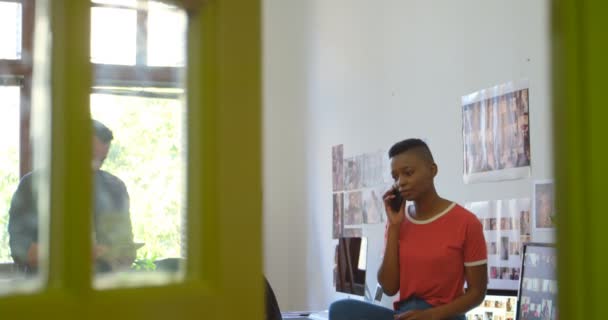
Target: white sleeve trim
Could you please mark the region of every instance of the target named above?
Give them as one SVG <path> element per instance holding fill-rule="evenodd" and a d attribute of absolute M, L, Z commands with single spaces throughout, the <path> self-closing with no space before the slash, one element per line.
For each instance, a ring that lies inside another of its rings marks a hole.
<path fill-rule="evenodd" d="M 482 260 L 471 262 L 464 263 L 464 266 L 467 267 L 477 266 L 482 265 L 487 263 L 487 259 L 483 259 L 485 260 Z"/>

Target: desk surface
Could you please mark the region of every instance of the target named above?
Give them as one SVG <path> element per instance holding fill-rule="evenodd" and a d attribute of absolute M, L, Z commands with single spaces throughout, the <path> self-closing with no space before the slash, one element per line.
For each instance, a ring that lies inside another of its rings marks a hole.
<path fill-rule="evenodd" d="M 328 311 L 324 310 L 326 311 L 302 311 L 286 312 L 282 312 L 282 318 L 284 319 L 297 320 L 328 320 Z"/>

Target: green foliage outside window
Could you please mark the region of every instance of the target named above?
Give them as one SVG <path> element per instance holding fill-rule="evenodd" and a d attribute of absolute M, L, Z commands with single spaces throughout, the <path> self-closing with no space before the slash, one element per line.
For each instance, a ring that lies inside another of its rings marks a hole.
<path fill-rule="evenodd" d="M 183 112 L 181 100 L 172 99 L 148 98 L 140 97 L 98 94 L 91 97 L 91 110 L 93 117 L 107 125 L 113 132 L 115 137 L 108 156 L 102 168 L 122 179 L 126 185 L 131 199 L 131 215 L 135 241 L 146 243 L 138 252 L 138 259 L 176 257 L 181 257 L 182 237 L 182 205 L 184 193 L 183 171 L 185 167 L 183 152 L 184 141 L 182 131 Z"/>
<path fill-rule="evenodd" d="M 12 262 L 9 246 L 8 223 L 9 217 L 8 213 L 12 196 L 18 184 L 19 178 L 19 173 L 14 169 L 18 168 L 18 152 L 15 147 L 5 151 L 0 158 L 0 239 L 0 262 Z"/>
<path fill-rule="evenodd" d="M 183 153 L 185 142 L 182 132 L 183 110 L 181 101 L 176 99 L 148 98 L 129 96 L 93 94 L 91 101 L 91 110 L 93 117 L 107 125 L 113 132 L 115 137 L 109 154 L 102 168 L 123 180 L 127 187 L 131 202 L 131 216 L 135 241 L 146 243 L 138 250 L 137 259 L 143 261 L 149 261 L 151 256 L 158 259 L 182 256 L 182 205 L 185 187 L 184 178 L 185 162 Z M 17 187 L 19 180 L 18 165 L 19 161 L 17 148 L 12 148 L 0 156 L 0 262 L 12 262 L 8 241 L 8 212 L 12 196 Z M 148 269 L 148 265 L 140 265 L 140 269 Z"/>

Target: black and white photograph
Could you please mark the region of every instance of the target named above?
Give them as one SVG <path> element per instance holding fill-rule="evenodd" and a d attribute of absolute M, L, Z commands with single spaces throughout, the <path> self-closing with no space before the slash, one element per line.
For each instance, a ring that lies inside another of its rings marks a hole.
<path fill-rule="evenodd" d="M 359 225 L 363 224 L 363 206 L 362 191 L 354 191 L 345 194 L 344 199 L 344 213 L 343 224 L 344 226 L 355 225 Z"/>
<path fill-rule="evenodd" d="M 385 213 L 382 198 L 384 187 L 373 188 L 367 189 L 363 191 L 363 224 L 378 224 L 384 222 Z"/>
<path fill-rule="evenodd" d="M 343 172 L 344 158 L 343 160 L 344 149 L 343 145 L 337 145 L 332 147 L 332 177 L 333 191 L 335 192 L 344 190 L 344 170 Z"/>
<path fill-rule="evenodd" d="M 534 185 L 534 212 L 535 228 L 540 229 L 547 229 L 554 228 L 555 213 L 554 196 L 554 186 L 552 181 L 537 181 Z"/>
<path fill-rule="evenodd" d="M 383 160 L 384 152 L 375 152 L 373 153 L 364 154 L 361 158 L 362 174 L 362 186 L 365 188 L 369 188 L 378 186 L 383 184 Z"/>
<path fill-rule="evenodd" d="M 529 177 L 531 161 L 529 117 L 529 89 L 527 80 L 515 81 L 477 91 L 462 97 L 463 134 L 464 158 L 464 183 L 471 183 L 519 179 Z"/>
<path fill-rule="evenodd" d="M 362 188 L 362 167 L 361 169 L 362 156 L 355 156 L 357 157 L 352 157 L 344 160 L 344 189 L 348 191 L 355 190 Z"/>
<path fill-rule="evenodd" d="M 337 239 L 342 236 L 343 221 L 344 205 L 344 193 L 333 193 L 333 224 L 332 233 L 333 239 Z"/>

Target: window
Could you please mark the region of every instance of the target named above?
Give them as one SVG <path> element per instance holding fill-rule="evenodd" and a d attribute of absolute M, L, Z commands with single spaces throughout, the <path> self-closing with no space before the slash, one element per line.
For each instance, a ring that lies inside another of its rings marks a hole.
<path fill-rule="evenodd" d="M 185 42 L 186 16 L 183 10 L 155 1 L 126 2 L 116 1 L 93 1 L 91 31 L 91 59 L 93 63 L 132 66 L 136 65 L 162 67 L 183 67 L 185 63 Z"/>
<path fill-rule="evenodd" d="M 186 17 L 184 13 L 172 7 L 156 2 L 151 2 L 149 6 L 147 26 L 148 34 L 147 57 L 148 59 L 147 64 L 150 66 L 184 66 L 185 51 L 185 37 L 175 35 L 184 35 L 186 27 Z"/>
<path fill-rule="evenodd" d="M 105 7 L 93 7 L 91 15 L 91 58 L 92 62 L 97 63 L 123 65 L 134 65 L 136 61 L 136 48 L 137 14 L 136 10 L 128 9 Z"/>
<path fill-rule="evenodd" d="M 126 285 L 143 285 L 157 282 L 161 273 L 169 281 L 179 280 L 182 269 L 181 264 L 185 257 L 184 216 L 185 182 L 184 178 L 186 169 L 184 127 L 185 116 L 183 83 L 180 76 L 185 60 L 185 13 L 178 8 L 152 1 L 143 1 L 117 4 L 112 1 L 95 1 L 92 8 L 92 61 L 96 67 L 93 92 L 90 98 L 92 117 L 111 129 L 114 136 L 106 159 L 101 170 L 124 183 L 129 202 L 130 227 L 124 228 L 126 233 L 132 233 L 135 255 L 133 262 L 128 266 L 130 251 L 125 251 L 126 263 L 110 257 L 106 260 L 116 261 L 109 273 L 96 273 L 94 286 L 100 289 Z M 100 227 L 101 216 L 98 207 L 94 209 L 96 241 L 103 245 L 100 232 L 110 234 Z M 96 184 L 95 197 L 96 202 L 103 187 Z M 155 281 L 149 275 L 157 276 Z M 97 262 L 95 269 L 100 270 Z M 152 273 L 148 271 L 164 271 Z"/>
<path fill-rule="evenodd" d="M 179 68 L 146 66 L 147 58 L 139 53 L 148 45 L 138 37 L 136 65 L 94 65 L 95 75 L 91 77 L 90 61 L 83 50 L 89 43 L 89 27 L 80 24 L 87 22 L 91 7 L 81 1 L 36 0 L 36 41 L 53 29 L 53 37 L 48 39 L 50 52 L 38 52 L 42 46 L 37 43 L 35 78 L 40 81 L 40 70 L 50 70 L 53 81 L 46 83 L 32 82 L 31 66 L 25 61 L 0 61 L 0 76 L 10 75 L 23 79 L 20 94 L 20 174 L 31 171 L 40 150 L 53 148 L 50 170 L 50 216 L 48 263 L 48 274 L 38 291 L 15 295 L 14 282 L 0 280 L 0 309 L 4 318 L 34 319 L 57 313 L 66 319 L 142 319 L 153 320 L 166 318 L 193 319 L 205 316 L 211 319 L 237 318 L 222 311 L 230 309 L 231 288 L 237 288 L 250 317 L 257 320 L 262 314 L 262 294 L 260 241 L 261 191 L 260 158 L 259 51 L 250 49 L 259 45 L 259 14 L 240 15 L 241 9 L 251 13 L 260 12 L 260 2 L 255 0 L 223 7 L 219 15 L 217 10 L 219 3 L 204 3 L 204 8 L 189 12 L 190 37 L 196 40 L 189 47 L 193 67 L 187 69 L 190 89 L 186 93 L 189 105 L 187 120 L 187 133 L 196 139 L 178 138 L 188 143 L 182 152 L 188 157 L 187 202 L 188 220 L 187 273 L 182 283 L 130 289 L 115 286 L 113 290 L 98 290 L 90 271 L 90 253 L 91 235 L 87 226 L 92 203 L 90 186 L 81 187 L 83 181 L 89 181 L 90 152 L 93 144 L 87 135 L 78 134 L 90 129 L 90 115 L 87 103 L 101 101 L 99 106 L 93 105 L 91 111 L 115 130 L 117 146 L 123 137 L 121 125 L 112 123 L 113 108 L 118 109 L 123 98 L 129 103 L 148 106 L 137 117 L 174 107 L 175 101 L 185 101 Z M 234 192 L 232 181 L 244 177 L 250 184 L 238 202 L 221 196 Z M 23 26 L 34 20 L 32 0 L 23 0 Z M 215 38 L 203 37 L 203 31 L 214 31 L 219 25 L 225 30 Z M 39 118 L 40 101 L 56 116 Z M 47 143 L 30 148 L 29 136 L 45 138 Z M 24 27 L 23 52 L 27 50 L 32 27 Z M 249 55 L 232 55 L 228 48 L 248 49 Z M 248 83 L 235 92 L 233 86 L 241 81 Z M 231 212 L 248 212 L 236 220 Z M 210 52 L 221 54 L 223 59 L 215 61 Z M 138 2 L 138 27 L 143 22 Z M 238 62 L 244 69 L 226 68 Z M 132 124 L 145 129 L 148 121 Z M 139 273 L 135 271 L 119 275 L 134 277 Z M 232 147 L 236 142 L 244 145 L 239 151 Z M 50 132 L 41 129 L 41 123 L 51 128 Z M 9 288 L 11 297 L 5 295 L 4 288 Z M 111 169 L 112 160 L 108 158 L 107 169 Z M 217 67 L 217 72 L 202 72 Z M 120 3 L 117 8 L 130 9 Z M 112 7 L 105 0 L 103 7 Z M 239 273 L 241 277 L 225 276 Z M 155 174 L 166 168 L 156 168 Z M 106 102 L 117 103 L 109 107 Z M 186 112 L 182 105 L 179 112 Z"/>
<path fill-rule="evenodd" d="M 8 222 L 8 214 L 11 199 L 19 180 L 19 135 L 20 113 L 20 86 L 0 86 L 0 101 L 4 101 L 0 107 L 0 148 L 0 231 L 0 263 L 11 263 L 12 260 L 9 248 L 9 237 L 7 232 Z"/>
<path fill-rule="evenodd" d="M 109 154 L 102 168 L 123 180 L 128 189 L 134 241 L 143 245 L 137 252 L 134 269 L 139 270 L 146 269 L 154 262 L 185 257 L 182 229 L 184 208 L 183 204 L 185 187 L 184 177 L 185 165 L 185 143 L 183 127 L 183 115 L 182 90 L 177 89 L 169 90 L 133 88 L 106 89 L 97 88 L 95 93 L 91 95 L 91 116 L 108 126 L 115 133 Z"/>
<path fill-rule="evenodd" d="M 22 30 L 21 23 L 21 4 L 17 2 L 10 2 L 0 1 L 0 59 L 8 59 L 15 60 L 21 58 L 21 34 Z"/>

